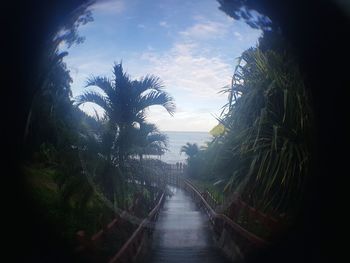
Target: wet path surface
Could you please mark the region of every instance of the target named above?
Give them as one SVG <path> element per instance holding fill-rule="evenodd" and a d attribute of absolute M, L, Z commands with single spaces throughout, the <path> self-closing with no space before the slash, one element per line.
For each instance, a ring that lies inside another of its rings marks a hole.
<path fill-rule="evenodd" d="M 174 195 L 166 199 L 163 207 L 160 213 L 153 236 L 152 251 L 148 263 L 173 263 L 178 262 L 201 263 L 228 262 L 219 249 L 215 247 L 212 238 L 212 234 L 207 216 L 202 211 L 197 208 L 195 204 L 187 193 L 178 188 L 171 188 Z"/>

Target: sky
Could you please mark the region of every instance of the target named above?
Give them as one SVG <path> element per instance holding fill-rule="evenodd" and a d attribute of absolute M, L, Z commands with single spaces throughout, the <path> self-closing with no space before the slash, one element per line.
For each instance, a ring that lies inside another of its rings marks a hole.
<path fill-rule="evenodd" d="M 222 107 L 227 101 L 227 95 L 219 93 L 223 87 L 230 84 L 232 75 L 238 58 L 243 51 L 252 46 L 256 46 L 261 31 L 252 29 L 243 22 L 232 19 L 218 9 L 218 2 L 213 0 L 109 0 L 107 1 L 97 1 L 91 8 L 94 21 L 79 28 L 79 34 L 85 38 L 84 43 L 68 48 L 69 55 L 64 59 L 70 72 L 73 82 L 71 87 L 74 97 L 80 95 L 85 90 L 98 88 L 84 88 L 87 78 L 91 76 L 101 76 L 112 77 L 112 69 L 114 62 L 118 63 L 122 61 L 124 70 L 129 74 L 132 79 L 137 79 L 148 74 L 153 74 L 161 79 L 165 89 L 174 98 L 176 105 L 176 112 L 172 117 L 161 106 L 149 107 L 147 120 L 155 124 L 163 131 L 209 131 L 218 123 L 215 117 L 219 116 Z M 101 115 L 103 111 L 97 105 L 87 104 L 81 105 L 81 109 L 90 114 L 94 114 L 94 107 Z"/>

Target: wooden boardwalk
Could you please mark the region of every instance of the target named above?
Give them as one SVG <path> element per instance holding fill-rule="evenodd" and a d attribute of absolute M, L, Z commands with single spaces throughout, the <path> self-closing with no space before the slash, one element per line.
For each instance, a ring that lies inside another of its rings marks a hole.
<path fill-rule="evenodd" d="M 177 262 L 202 263 L 229 262 L 218 248 L 214 244 L 212 238 L 213 234 L 210 228 L 210 223 L 207 216 L 196 205 L 189 195 L 182 189 L 175 187 L 170 187 L 174 195 L 166 198 L 164 205 L 160 212 L 153 236 L 153 241 L 150 255 L 146 262 L 153 263 L 168 263 Z"/>
<path fill-rule="evenodd" d="M 167 184 L 173 195 L 168 195 L 169 191 L 159 193 L 155 201 L 155 206 L 119 250 L 108 261 L 112 263 L 116 262 L 125 263 L 143 262 L 150 263 L 174 262 L 203 263 L 230 262 L 240 262 L 252 251 L 265 247 L 268 243 L 240 226 L 225 215 L 217 213 L 209 203 L 211 199 L 208 194 L 199 192 L 189 181 L 184 179 L 181 171 L 169 169 L 163 176 L 157 178 L 156 185 L 162 185 Z M 93 239 L 80 247 L 92 251 L 98 251 L 98 246 L 94 245 Z M 103 261 L 95 261 L 90 257 L 94 263 Z M 107 231 L 103 236 L 108 235 Z"/>

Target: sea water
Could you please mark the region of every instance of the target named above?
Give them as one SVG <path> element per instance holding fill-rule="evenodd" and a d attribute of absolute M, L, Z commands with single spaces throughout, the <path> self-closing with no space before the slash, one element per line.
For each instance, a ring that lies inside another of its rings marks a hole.
<path fill-rule="evenodd" d="M 160 157 L 160 160 L 164 161 L 171 164 L 175 164 L 177 162 L 185 162 L 187 157 L 185 153 L 180 153 L 181 147 L 185 145 L 188 142 L 192 144 L 195 143 L 199 146 L 198 147 L 206 145 L 206 142 L 212 141 L 212 136 L 207 132 L 188 132 L 170 131 L 162 132 L 168 136 L 168 150 L 165 154 Z"/>

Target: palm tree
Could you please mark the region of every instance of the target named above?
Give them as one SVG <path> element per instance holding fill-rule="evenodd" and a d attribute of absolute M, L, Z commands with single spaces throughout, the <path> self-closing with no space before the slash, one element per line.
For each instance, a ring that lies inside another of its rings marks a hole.
<path fill-rule="evenodd" d="M 135 129 L 135 140 L 133 149 L 133 153 L 137 154 L 142 162 L 143 155 L 160 155 L 164 154 L 167 149 L 168 143 L 168 137 L 164 134 L 160 132 L 156 125 L 145 122 L 141 124 L 139 129 Z"/>
<path fill-rule="evenodd" d="M 92 184 L 98 186 L 98 189 L 102 190 L 104 196 L 106 197 L 115 204 L 122 208 L 124 207 L 124 197 L 123 180 L 121 172 L 118 166 L 118 159 L 111 153 L 112 149 L 111 147 L 114 136 L 109 127 L 107 120 L 103 118 L 97 120 L 97 129 L 89 129 L 85 130 L 80 133 L 80 141 L 78 147 L 81 162 L 84 163 L 84 172 Z"/>
<path fill-rule="evenodd" d="M 135 128 L 132 135 L 133 141 L 132 143 L 133 145 L 131 149 L 130 154 L 139 156 L 139 167 L 135 174 L 138 174 L 139 178 L 143 185 L 147 183 L 146 176 L 148 174 L 155 174 L 152 171 L 152 165 L 148 162 L 145 163 L 143 160 L 143 155 L 162 155 L 167 149 L 168 139 L 166 135 L 161 133 L 158 129 L 154 124 L 143 122 L 145 123 L 141 123 L 139 129 Z"/>
<path fill-rule="evenodd" d="M 188 159 L 192 159 L 199 151 L 199 148 L 197 144 L 195 143 L 192 144 L 188 142 L 187 141 L 186 145 L 182 146 L 180 152 L 180 153 L 184 152 L 188 157 Z"/>
<path fill-rule="evenodd" d="M 94 103 L 104 109 L 105 129 L 103 133 L 97 139 L 103 146 L 103 152 L 99 151 L 98 154 L 104 161 L 100 162 L 102 166 L 98 169 L 101 174 L 100 177 L 104 186 L 104 191 L 111 200 L 116 198 L 120 199 L 121 206 L 123 206 L 125 176 L 126 172 L 125 159 L 131 152 L 134 139 L 135 123 L 140 125 L 144 122 L 146 115 L 146 111 L 150 106 L 158 105 L 163 107 L 172 115 L 175 110 L 175 105 L 173 99 L 168 93 L 163 90 L 163 86 L 159 78 L 149 75 L 138 80 L 132 80 L 123 70 L 122 64 L 114 64 L 113 71 L 114 76 L 113 80 L 105 77 L 91 77 L 87 82 L 86 87 L 95 86 L 99 88 L 102 92 L 88 91 L 77 97 L 76 104 L 78 106 L 88 102 Z M 116 194 L 117 187 L 119 187 L 119 195 Z"/>
<path fill-rule="evenodd" d="M 121 165 L 127 155 L 127 151 L 131 144 L 131 131 L 136 123 L 140 124 L 144 122 L 146 115 L 146 111 L 149 107 L 157 105 L 161 106 L 167 110 L 170 115 L 173 115 L 175 108 L 174 100 L 168 93 L 163 90 L 163 85 L 159 78 L 152 75 L 148 75 L 138 80 L 131 80 L 128 74 L 124 73 L 122 63 L 113 65 L 114 80 L 104 77 L 93 77 L 88 79 L 86 87 L 96 86 L 104 93 L 88 91 L 78 97 L 76 102 L 78 106 L 87 102 L 91 102 L 103 108 L 110 124 L 111 129 L 115 134 L 115 139 L 113 147 L 115 152 L 118 156 Z"/>

